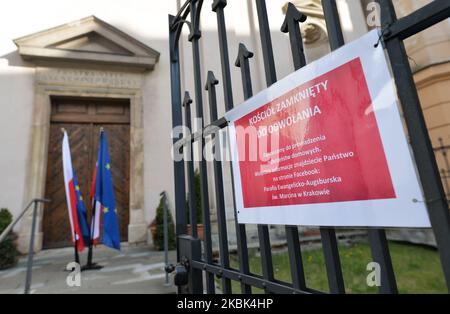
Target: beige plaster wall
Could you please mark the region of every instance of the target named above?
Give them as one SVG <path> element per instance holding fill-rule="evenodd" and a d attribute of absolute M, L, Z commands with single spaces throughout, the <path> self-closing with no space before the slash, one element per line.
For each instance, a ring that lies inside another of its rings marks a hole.
<path fill-rule="evenodd" d="M 411 60 L 411 66 L 413 71 L 417 71 L 431 64 L 448 61 L 450 57 L 450 20 L 447 19 L 418 34 L 404 41 Z M 431 0 L 425 0 L 403 1 L 396 0 L 395 3 L 396 10 L 398 17 L 402 17 L 418 9 L 431 2 Z"/>
<path fill-rule="evenodd" d="M 450 18 L 437 24 L 426 30 L 419 33 L 405 41 L 405 45 L 410 61 L 411 69 L 415 72 L 414 77 L 433 147 L 437 147 L 441 145 L 439 139 L 442 139 L 445 145 L 450 144 L 450 32 Z M 395 4 L 398 17 L 405 16 L 431 2 L 431 0 L 422 0 L 406 1 L 396 0 Z M 441 153 L 437 153 L 436 158 L 439 169 L 445 169 L 446 165 L 445 161 Z"/>
<path fill-rule="evenodd" d="M 440 146 L 439 138 L 442 138 L 446 145 L 450 144 L 450 67 L 450 63 L 445 63 L 425 69 L 415 74 L 415 79 L 424 113 L 431 140 L 434 147 Z M 436 156 L 440 168 L 445 168 L 445 164 L 441 154 L 437 154 Z"/>
<path fill-rule="evenodd" d="M 0 63 L 0 180 L 0 207 L 4 207 L 10 209 L 14 214 L 18 214 L 25 203 L 23 199 L 25 191 L 25 182 L 26 184 L 25 172 L 28 162 L 28 156 L 30 140 L 30 125 L 34 95 L 34 69 L 23 67 L 9 67 L 3 59 Z"/>
<path fill-rule="evenodd" d="M 411 67 L 415 74 L 415 80 L 425 117 L 430 136 L 434 147 L 440 146 L 438 139 L 442 138 L 445 144 L 450 144 L 450 91 L 448 87 L 450 86 L 450 19 L 447 19 L 420 33 L 406 40 L 405 43 L 410 60 Z M 414 11 L 431 2 L 430 0 L 399 1 L 397 0 L 396 5 L 397 14 L 401 17 Z M 440 154 L 437 154 L 437 159 L 440 167 L 444 169 L 444 163 Z"/>
<path fill-rule="evenodd" d="M 22 0 L 6 4 L 9 9 L 0 11 L 0 26 L 2 33 L 0 40 L 0 162 L 0 207 L 8 207 L 16 216 L 28 201 L 26 193 L 26 171 L 31 153 L 31 128 L 34 99 L 35 74 L 34 66 L 23 62 L 17 52 L 13 39 L 67 23 L 90 15 L 94 15 L 118 28 L 160 52 L 162 57 L 154 70 L 145 74 L 142 90 L 144 125 L 144 169 L 139 169 L 144 175 L 144 200 L 135 206 L 143 206 L 146 223 L 153 219 L 159 199 L 159 193 L 163 190 L 168 191 L 169 203 L 173 210 L 173 174 L 170 153 L 171 149 L 170 140 L 171 122 L 167 33 L 168 12 L 176 12 L 175 1 L 146 1 L 136 0 L 118 1 L 98 0 L 94 1 L 84 0 L 73 0 L 67 1 L 45 0 L 37 2 Z M 21 14 L 11 14 L 11 12 L 21 12 Z M 15 229 L 20 230 L 20 223 Z"/>

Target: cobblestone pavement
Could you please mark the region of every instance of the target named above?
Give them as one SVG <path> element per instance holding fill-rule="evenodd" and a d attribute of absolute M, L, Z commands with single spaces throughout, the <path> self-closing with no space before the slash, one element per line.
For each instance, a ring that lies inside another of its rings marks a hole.
<path fill-rule="evenodd" d="M 94 262 L 105 267 L 100 270 L 82 271 L 81 276 L 81 287 L 68 287 L 67 278 L 72 272 L 65 270 L 67 263 L 74 261 L 73 248 L 50 250 L 45 250 L 35 255 L 33 267 L 31 293 L 40 294 L 84 294 L 116 294 L 120 293 L 131 294 L 146 294 L 175 293 L 176 288 L 173 284 L 173 280 L 171 276 L 169 285 L 165 285 L 164 258 L 163 252 L 152 251 L 148 246 L 131 246 L 124 244 L 120 252 L 101 246 L 94 249 Z M 21 258 L 18 265 L 11 269 L 0 271 L 0 294 L 16 294 L 23 293 L 26 273 L 27 256 Z M 80 256 L 82 265 L 86 263 L 87 249 Z M 169 261 L 174 263 L 176 254 L 173 250 L 169 255 Z"/>

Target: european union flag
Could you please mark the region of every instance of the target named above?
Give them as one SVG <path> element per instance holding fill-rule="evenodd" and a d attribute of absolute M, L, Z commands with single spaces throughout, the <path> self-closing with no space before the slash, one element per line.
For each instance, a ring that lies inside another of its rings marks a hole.
<path fill-rule="evenodd" d="M 76 203 L 76 209 L 78 220 L 79 227 L 81 231 L 84 241 L 86 245 L 90 242 L 90 232 L 87 221 L 87 211 L 84 204 L 84 200 L 83 200 L 78 182 L 76 178 L 75 171 L 73 171 L 73 183 L 75 187 Z"/>
<path fill-rule="evenodd" d="M 112 170 L 105 133 L 102 129 L 100 137 L 100 141 L 98 153 L 97 169 L 96 184 L 95 188 L 94 201 L 101 203 L 103 232 L 103 244 L 114 249 L 120 250 L 120 243 L 119 224 L 118 219 L 112 179 Z"/>

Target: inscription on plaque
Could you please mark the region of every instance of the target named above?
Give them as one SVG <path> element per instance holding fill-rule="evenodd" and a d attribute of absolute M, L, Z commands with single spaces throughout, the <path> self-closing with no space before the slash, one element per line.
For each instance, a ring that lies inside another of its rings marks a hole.
<path fill-rule="evenodd" d="M 37 70 L 37 74 L 36 78 L 38 83 L 68 85 L 87 86 L 109 87 L 116 88 L 141 88 L 141 74 L 134 74 L 119 72 L 76 69 L 50 69 L 42 68 Z"/>

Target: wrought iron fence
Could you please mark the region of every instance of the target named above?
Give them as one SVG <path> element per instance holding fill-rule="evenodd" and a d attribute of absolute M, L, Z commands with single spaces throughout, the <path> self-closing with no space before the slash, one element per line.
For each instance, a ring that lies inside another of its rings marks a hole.
<path fill-rule="evenodd" d="M 444 141 L 441 137 L 437 140 L 439 141 L 439 146 L 435 147 L 434 150 L 437 158 L 441 158 L 440 169 L 440 173 L 443 184 L 445 191 L 446 196 L 448 201 L 450 201 L 450 163 L 449 159 L 448 154 L 450 150 L 450 145 L 445 145 Z"/>
<path fill-rule="evenodd" d="M 240 293 L 252 293 L 252 287 L 262 288 L 268 293 L 322 293 L 307 286 L 302 261 L 302 253 L 297 226 L 285 226 L 290 268 L 292 280 L 286 283 L 275 279 L 268 225 L 258 225 L 259 248 L 261 254 L 262 276 L 250 272 L 249 259 L 245 224 L 235 223 L 239 264 L 238 269 L 230 267 L 228 240 L 225 212 L 222 162 L 215 160 L 213 164 L 213 176 L 209 175 L 205 159 L 198 162 L 201 181 L 201 199 L 204 229 L 203 248 L 196 232 L 197 228 L 195 201 L 190 203 L 189 220 L 186 216 L 186 195 L 194 192 L 194 160 L 174 160 L 176 221 L 178 265 L 175 269 L 179 293 L 215 293 L 215 277 L 220 278 L 223 293 L 237 292 L 232 290 L 231 281 L 240 282 Z M 436 0 L 406 17 L 397 20 L 392 0 L 377 0 L 381 7 L 382 41 L 389 57 L 399 97 L 410 136 L 413 150 L 428 207 L 430 219 L 436 239 L 447 285 L 450 290 L 450 221 L 447 202 L 406 53 L 403 40 L 449 17 L 450 13 L 450 2 L 446 0 Z M 215 136 L 215 128 L 227 128 L 227 120 L 217 114 L 216 87 L 219 83 L 213 72 L 201 68 L 199 43 L 201 39 L 200 16 L 204 0 L 187 0 L 175 16 L 169 15 L 171 78 L 172 115 L 173 128 L 182 125 L 191 126 L 191 106 L 193 102 L 187 90 L 182 100 L 180 69 L 179 41 L 183 26 L 187 25 L 190 31 L 188 39 L 192 46 L 194 92 L 196 118 L 204 125 L 204 103 L 202 91 L 205 82 L 209 100 L 209 125 L 199 131 L 188 136 L 175 138 L 173 142 L 175 151 L 181 151 L 192 156 L 195 142 L 203 152 L 206 137 Z M 234 105 L 225 19 L 227 0 L 213 0 L 210 7 L 217 17 L 222 82 L 225 110 L 230 111 Z M 368 229 L 369 241 L 373 258 L 381 267 L 381 280 L 380 293 L 397 293 L 397 285 L 385 233 L 383 229 Z M 330 293 L 345 293 L 345 289 L 335 228 L 321 227 L 320 232 Z M 268 87 L 277 81 L 270 29 L 265 0 L 255 0 L 256 5 L 266 82 Z M 299 69 L 306 64 L 299 24 L 307 18 L 290 3 L 281 31 L 289 34 L 292 55 L 295 69 Z M 330 47 L 332 51 L 345 44 L 335 0 L 322 0 Z M 246 99 L 253 95 L 250 71 L 250 60 L 254 55 L 241 42 L 235 65 L 241 69 L 242 87 Z M 219 244 L 219 261 L 213 260 L 208 180 L 213 180 L 217 213 Z M 192 236 L 185 235 L 188 219 L 192 225 Z"/>

